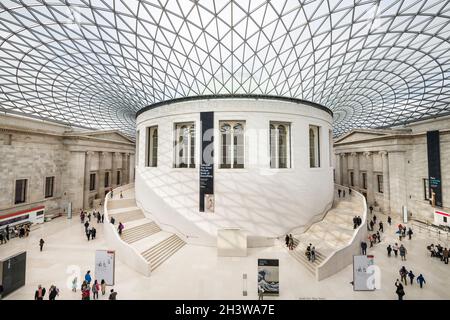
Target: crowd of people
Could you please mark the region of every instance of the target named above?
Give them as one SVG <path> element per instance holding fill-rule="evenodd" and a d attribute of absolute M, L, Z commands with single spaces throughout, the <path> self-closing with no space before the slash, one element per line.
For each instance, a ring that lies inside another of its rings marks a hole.
<path fill-rule="evenodd" d="M 305 254 L 310 262 L 314 263 L 316 258 L 316 250 L 314 246 L 313 247 L 311 243 L 307 246 L 305 253 Z"/>
<path fill-rule="evenodd" d="M 448 264 L 450 251 L 448 248 L 445 248 L 439 244 L 436 245 L 432 244 L 428 246 L 427 245 L 427 249 L 430 253 L 432 258 L 433 257 L 438 258 L 446 264 Z"/>
<path fill-rule="evenodd" d="M 81 286 L 81 294 L 82 300 L 91 300 L 91 292 L 93 300 L 98 300 L 99 292 L 101 292 L 103 297 L 106 293 L 106 283 L 104 279 L 101 280 L 100 283 L 96 280 L 92 283 L 91 287 L 92 278 L 90 274 L 90 270 L 88 270 L 85 275 L 84 280 Z M 117 293 L 112 289 L 110 290 L 109 300 L 117 300 Z M 72 290 L 76 293 L 77 283 L 77 278 L 75 277 L 72 283 Z"/>
<path fill-rule="evenodd" d="M 354 225 L 353 229 L 355 229 L 361 225 L 362 223 L 362 218 L 359 216 L 355 216 L 353 219 L 353 227 Z"/>
<path fill-rule="evenodd" d="M 346 190 L 344 189 L 341 190 L 339 187 L 338 192 L 338 197 L 341 198 L 341 194 L 343 198 L 345 198 L 346 192 Z M 349 196 L 351 196 L 352 189 L 350 187 L 348 190 Z"/>
<path fill-rule="evenodd" d="M 28 237 L 30 232 L 31 223 L 24 223 L 26 224 L 17 225 L 11 228 L 8 224 L 3 230 L 0 230 L 0 244 L 4 244 L 8 242 L 11 238 L 16 237 L 21 238 Z"/>
<path fill-rule="evenodd" d="M 422 273 L 421 272 L 417 278 L 416 277 L 412 270 L 408 271 L 406 267 L 402 266 L 403 267 L 399 270 L 400 280 L 397 277 L 395 284 L 396 289 L 396 293 L 398 297 L 398 300 L 403 300 L 403 296 L 405 296 L 405 290 L 403 284 L 403 282 L 406 287 L 408 284 L 408 279 L 406 278 L 409 278 L 410 283 L 411 287 L 414 283 L 415 278 L 421 289 L 423 288 L 423 284 L 427 283 L 426 282 L 424 277 Z"/>
<path fill-rule="evenodd" d="M 285 238 L 285 242 L 286 246 L 289 250 L 293 250 L 295 246 L 294 238 L 293 238 L 292 234 L 286 234 Z"/>
<path fill-rule="evenodd" d="M 81 210 L 80 213 L 80 219 L 85 228 L 85 233 L 88 241 L 93 240 L 97 237 L 96 236 L 97 231 L 95 227 L 90 227 L 91 218 L 93 217 L 96 220 L 97 224 L 102 223 L 104 223 L 104 216 L 103 212 L 102 215 L 99 211 L 93 210 L 92 214 Z"/>

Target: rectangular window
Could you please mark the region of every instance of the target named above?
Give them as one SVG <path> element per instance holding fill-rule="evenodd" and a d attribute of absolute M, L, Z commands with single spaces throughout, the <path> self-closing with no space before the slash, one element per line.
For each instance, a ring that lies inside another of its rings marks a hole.
<path fill-rule="evenodd" d="M 350 185 L 353 186 L 354 186 L 354 172 L 350 172 Z"/>
<path fill-rule="evenodd" d="M 315 168 L 320 167 L 320 127 L 311 125 L 309 127 L 309 148 L 310 166 L 311 168 Z"/>
<path fill-rule="evenodd" d="M 423 182 L 424 196 L 424 200 L 430 200 L 431 198 L 429 186 L 429 181 L 426 177 L 425 179 L 424 177 Z"/>
<path fill-rule="evenodd" d="M 54 189 L 54 177 L 46 177 L 45 186 L 45 198 L 48 198 L 53 197 Z"/>
<path fill-rule="evenodd" d="M 444 216 L 443 218 L 443 222 L 446 223 L 447 223 L 447 217 Z"/>
<path fill-rule="evenodd" d="M 95 173 L 91 173 L 90 175 L 89 190 L 92 191 L 96 189 L 96 185 L 95 181 L 96 179 L 96 175 Z"/>
<path fill-rule="evenodd" d="M 244 139 L 245 135 L 245 121 L 220 121 L 219 125 L 220 129 L 220 149 L 221 153 L 220 158 L 220 168 L 228 169 L 239 168 L 244 168 L 245 154 L 245 143 Z"/>
<path fill-rule="evenodd" d="M 377 176 L 378 192 L 381 193 L 383 193 L 383 175 L 377 175 Z"/>
<path fill-rule="evenodd" d="M 332 167 L 333 165 L 333 161 L 332 157 L 333 153 L 333 134 L 332 130 L 329 130 L 329 166 Z"/>
<path fill-rule="evenodd" d="M 140 141 L 139 136 L 140 138 L 140 132 L 139 129 L 136 133 L 136 143 L 135 141 L 136 147 L 135 162 L 135 166 L 138 166 L 139 164 L 139 153 L 140 145 Z"/>
<path fill-rule="evenodd" d="M 158 126 L 147 127 L 146 137 L 145 166 L 148 167 L 157 167 L 158 149 Z"/>
<path fill-rule="evenodd" d="M 364 171 L 362 174 L 362 181 L 363 189 L 367 189 L 367 175 Z"/>
<path fill-rule="evenodd" d="M 26 202 L 27 184 L 27 179 L 18 179 L 20 180 L 16 180 L 15 189 L 15 204 L 25 203 Z"/>
<path fill-rule="evenodd" d="M 174 168 L 195 168 L 195 126 L 194 122 L 187 122 L 185 123 L 176 123 L 174 127 L 174 149 L 175 155 L 174 160 Z"/>
<path fill-rule="evenodd" d="M 121 183 L 121 171 L 117 171 L 117 185 L 120 185 Z"/>
<path fill-rule="evenodd" d="M 286 123 L 270 122 L 270 168 L 291 168 L 291 162 L 290 155 L 291 151 L 290 144 L 290 124 Z"/>
<path fill-rule="evenodd" d="M 110 172 L 105 172 L 104 185 L 104 187 L 109 187 L 110 185 Z"/>

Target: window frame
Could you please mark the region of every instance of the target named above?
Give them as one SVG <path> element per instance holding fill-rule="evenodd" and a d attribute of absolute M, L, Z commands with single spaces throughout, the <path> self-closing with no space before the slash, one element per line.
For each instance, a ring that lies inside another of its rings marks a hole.
<path fill-rule="evenodd" d="M 185 121 L 181 122 L 175 122 L 173 125 L 173 168 L 180 169 L 195 169 L 197 166 L 197 159 L 196 155 L 197 147 L 196 143 L 197 141 L 197 128 L 196 121 Z M 187 131 L 187 141 L 184 140 L 185 136 L 182 134 L 182 130 L 185 126 Z M 183 156 L 180 156 L 180 152 L 183 152 Z M 180 142 L 180 138 L 183 138 L 182 142 Z M 182 162 L 183 159 L 187 163 Z M 184 154 L 186 151 L 186 155 Z"/>
<path fill-rule="evenodd" d="M 89 181 L 89 191 L 91 192 L 96 190 L 96 173 L 94 172 L 90 172 Z M 93 179 L 91 178 L 94 177 Z"/>
<path fill-rule="evenodd" d="M 159 139 L 159 129 L 158 125 L 154 125 L 146 127 L 145 144 L 145 167 L 157 167 L 158 163 Z M 156 131 L 156 145 L 155 147 L 154 135 Z"/>
<path fill-rule="evenodd" d="M 219 159 L 218 163 L 219 169 L 246 169 L 246 148 L 247 150 L 246 141 L 246 120 L 219 120 L 219 134 L 220 138 L 218 139 L 219 147 Z M 224 146 L 223 142 L 223 138 L 224 134 L 222 131 L 222 126 L 226 124 L 230 127 L 229 139 Z M 240 134 L 242 137 L 242 145 L 235 141 L 238 136 L 234 134 L 235 130 L 238 125 L 242 126 L 242 133 Z M 224 163 L 224 149 L 231 154 L 226 156 L 225 161 L 229 161 L 231 163 Z M 242 155 L 237 151 L 240 146 L 242 149 Z M 242 158 L 242 163 L 237 162 Z"/>
<path fill-rule="evenodd" d="M 379 193 L 383 194 L 384 192 L 384 187 L 383 182 L 384 184 L 384 179 L 383 174 L 377 174 L 377 187 L 378 193 Z M 380 181 L 380 177 L 381 179 L 381 184 Z"/>
<path fill-rule="evenodd" d="M 104 182 L 104 187 L 106 188 L 111 186 L 111 178 L 110 171 L 105 171 Z"/>
<path fill-rule="evenodd" d="M 363 189 L 366 190 L 367 190 L 367 172 L 361 172 L 362 186 Z"/>
<path fill-rule="evenodd" d="M 429 179 L 427 178 L 423 178 L 422 181 L 423 181 L 424 199 L 424 200 L 429 201 L 431 200 L 431 191 L 429 187 Z"/>
<path fill-rule="evenodd" d="M 121 181 L 122 177 L 121 170 L 116 170 L 116 183 L 117 185 L 121 185 L 122 179 Z"/>
<path fill-rule="evenodd" d="M 28 178 L 23 178 L 19 179 L 15 179 L 14 188 L 14 205 L 22 204 L 27 203 L 28 189 Z M 22 199 L 18 201 L 17 198 L 17 185 L 18 181 L 24 181 L 24 186 L 21 188 L 23 192 L 23 194 L 20 198 Z"/>
<path fill-rule="evenodd" d="M 54 197 L 54 192 L 55 186 L 54 188 L 55 182 L 55 176 L 46 176 L 44 180 L 44 198 L 46 199 Z M 52 192 L 47 192 L 50 190 L 47 190 L 47 182 L 50 177 L 51 181 L 51 187 L 50 191 Z"/>
<path fill-rule="evenodd" d="M 309 124 L 308 129 L 308 141 L 309 167 L 312 168 L 321 168 L 321 151 L 320 153 L 321 145 L 321 136 L 320 132 L 321 130 L 321 126 L 312 124 Z M 314 135 L 314 132 L 318 133 L 314 136 L 313 134 L 313 139 L 311 142 L 311 129 Z M 311 147 L 313 144 L 314 148 L 312 149 Z M 314 158 L 312 158 L 313 153 L 314 154 Z"/>
<path fill-rule="evenodd" d="M 269 167 L 272 169 L 292 169 L 291 133 L 292 127 L 291 128 L 292 123 L 283 121 L 270 121 L 269 124 Z M 286 148 L 286 167 L 280 167 L 280 159 L 281 161 L 280 152 L 280 138 L 279 131 L 280 133 L 279 127 L 282 126 L 286 129 L 286 144 L 285 142 Z M 273 139 L 272 130 L 275 130 L 275 136 Z M 273 140 L 275 143 L 275 147 L 273 148 L 272 144 Z M 273 160 L 275 160 L 275 164 L 273 164 Z M 273 125 L 274 129 L 271 129 Z"/>

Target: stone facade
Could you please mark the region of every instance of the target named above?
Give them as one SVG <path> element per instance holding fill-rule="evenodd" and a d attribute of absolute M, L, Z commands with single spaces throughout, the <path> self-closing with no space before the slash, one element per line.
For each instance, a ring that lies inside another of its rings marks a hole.
<path fill-rule="evenodd" d="M 373 205 L 374 209 L 395 215 L 402 215 L 402 207 L 406 206 L 410 217 L 419 220 L 432 222 L 434 217 L 434 210 L 439 209 L 450 212 L 450 193 L 447 188 L 450 184 L 450 164 L 447 160 L 450 156 L 450 118 L 442 118 L 438 120 L 420 122 L 386 130 L 357 129 L 337 139 L 334 144 L 335 162 L 335 182 L 351 187 L 365 194 L 369 206 Z M 440 134 L 441 171 L 443 207 L 439 208 L 432 207 L 426 186 L 428 175 L 427 137 L 426 131 L 439 130 Z M 363 175 L 366 174 L 366 186 L 364 186 Z M 353 185 L 351 180 L 353 175 Z"/>
<path fill-rule="evenodd" d="M 72 202 L 72 212 L 76 212 L 83 208 L 93 207 L 95 198 L 99 203 L 110 188 L 134 181 L 134 142 L 116 131 L 89 131 L 67 127 L 62 125 L 20 117 L 1 115 L 0 120 L 0 216 L 6 214 L 29 209 L 45 205 L 45 215 L 66 214 L 69 202 Z M 15 204 L 15 185 L 17 179 L 27 179 L 25 203 Z M 46 177 L 54 177 L 53 195 L 45 198 L 45 187 Z M 94 190 L 89 190 L 90 173 L 95 173 L 96 181 Z M 105 172 L 109 172 L 109 182 L 105 188 Z M 121 181 L 117 184 L 117 171 L 120 171 Z"/>

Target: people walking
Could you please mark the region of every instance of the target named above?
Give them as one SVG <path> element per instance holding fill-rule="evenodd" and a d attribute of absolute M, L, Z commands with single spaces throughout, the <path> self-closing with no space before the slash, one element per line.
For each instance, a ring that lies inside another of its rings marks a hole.
<path fill-rule="evenodd" d="M 398 279 L 397 279 L 395 283 L 396 289 L 396 293 L 398 296 L 398 300 L 403 300 L 403 296 L 405 295 L 404 288 L 401 282 L 400 283 Z"/>
<path fill-rule="evenodd" d="M 5 229 L 6 235 L 5 233 L 6 239 L 7 243 L 10 239 L 9 234 L 10 236 L 10 228 L 8 224 Z"/>
<path fill-rule="evenodd" d="M 405 285 L 407 285 L 407 278 L 406 278 L 408 274 L 408 272 L 405 267 L 406 266 L 402 266 L 402 267 L 399 271 L 400 277 L 401 275 L 401 279 L 402 283 L 404 280 Z"/>
<path fill-rule="evenodd" d="M 52 285 L 49 290 L 49 300 L 54 300 L 57 298 L 55 297 L 59 295 L 59 290 L 56 286 Z"/>
<path fill-rule="evenodd" d="M 101 217 L 101 223 L 104 223 L 104 215 L 102 212 Z"/>
<path fill-rule="evenodd" d="M 40 285 L 38 285 L 38 289 L 35 291 L 35 295 L 34 300 L 43 300 L 44 297 L 46 292 L 46 289 L 44 288 Z"/>
<path fill-rule="evenodd" d="M 373 207 L 372 204 L 369 208 L 370 212 L 371 215 L 373 212 Z M 376 218 L 374 215 L 373 221 L 376 222 Z"/>
<path fill-rule="evenodd" d="M 443 251 L 443 260 L 445 264 L 448 264 L 449 260 L 449 251 L 446 247 Z"/>
<path fill-rule="evenodd" d="M 379 230 L 380 232 L 384 232 L 382 220 L 381 222 L 380 220 L 379 225 Z"/>
<path fill-rule="evenodd" d="M 119 221 L 118 231 L 119 235 L 122 235 L 122 232 L 124 228 L 124 225 L 120 222 Z"/>
<path fill-rule="evenodd" d="M 43 248 L 45 241 L 41 238 L 39 242 L 40 250 L 42 253 L 43 249 Z"/>
<path fill-rule="evenodd" d="M 415 277 L 414 273 L 413 273 L 411 269 L 408 274 L 408 276 L 410 279 L 410 284 L 413 285 L 413 281 Z"/>
<path fill-rule="evenodd" d="M 93 241 L 96 237 L 96 229 L 93 227 L 91 230 L 91 237 Z"/>
<path fill-rule="evenodd" d="M 373 231 L 374 223 L 372 220 L 369 222 L 370 230 L 371 231 Z"/>
<path fill-rule="evenodd" d="M 423 288 L 423 284 L 426 283 L 426 282 L 422 274 L 421 274 L 416 278 L 418 279 L 416 279 L 419 284 L 421 289 Z"/>
<path fill-rule="evenodd" d="M 310 253 L 311 259 L 309 260 L 313 263 L 315 262 L 316 254 L 314 245 L 311 249 Z"/>
<path fill-rule="evenodd" d="M 406 257 L 407 251 L 405 247 L 402 245 L 404 244 L 402 244 L 399 249 L 400 255 L 402 261 L 406 261 Z"/>
<path fill-rule="evenodd" d="M 312 244 L 310 243 L 306 249 L 306 252 L 305 253 L 308 259 L 308 261 L 311 261 L 311 250 Z"/>
<path fill-rule="evenodd" d="M 102 296 L 104 296 L 106 292 L 106 283 L 104 279 L 102 279 L 101 282 L 101 288 Z"/>
<path fill-rule="evenodd" d="M 85 229 L 86 234 L 87 233 L 89 225 L 89 223 L 87 220 L 84 225 Z"/>
<path fill-rule="evenodd" d="M 84 281 L 81 288 L 82 298 L 82 300 L 90 300 L 90 288 L 89 284 L 85 281 Z"/>
<path fill-rule="evenodd" d="M 338 196 L 340 199 L 341 195 L 341 189 L 338 189 Z"/>
<path fill-rule="evenodd" d="M 396 258 L 397 258 L 398 254 L 399 248 L 397 243 L 396 242 L 393 248 L 394 253 Z"/>
<path fill-rule="evenodd" d="M 411 235 L 412 237 L 413 232 L 411 228 L 411 226 L 408 230 L 407 235 L 408 233 L 409 240 L 411 240 Z"/>
<path fill-rule="evenodd" d="M 362 241 L 361 244 L 361 253 L 362 255 L 366 255 L 367 253 L 367 243 L 364 241 Z"/>
<path fill-rule="evenodd" d="M 94 300 L 98 299 L 98 292 L 100 289 L 100 287 L 97 280 L 95 280 L 93 285 L 92 288 L 93 298 Z"/>
<path fill-rule="evenodd" d="M 86 235 L 89 242 L 90 241 L 91 233 L 91 229 L 87 229 L 86 231 Z"/>
<path fill-rule="evenodd" d="M 345 188 L 342 193 L 343 194 L 343 198 L 345 198 Z"/>
<path fill-rule="evenodd" d="M 76 292 L 77 288 L 77 282 L 78 280 L 76 276 L 75 276 L 73 280 L 72 281 L 72 291 L 75 292 Z"/>
<path fill-rule="evenodd" d="M 285 239 L 286 248 L 287 247 L 289 247 L 289 242 L 290 238 L 288 234 L 286 234 Z"/>
<path fill-rule="evenodd" d="M 388 245 L 387 249 L 388 257 L 391 257 L 391 253 L 392 249 L 391 245 Z"/>
<path fill-rule="evenodd" d="M 120 199 L 123 199 L 123 195 L 121 190 L 120 193 Z"/>
<path fill-rule="evenodd" d="M 391 226 L 392 220 L 390 216 L 388 216 L 387 221 L 390 226 Z"/>
<path fill-rule="evenodd" d="M 114 217 L 111 217 L 110 219 L 110 223 L 114 225 L 115 224 L 115 220 Z"/>

